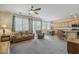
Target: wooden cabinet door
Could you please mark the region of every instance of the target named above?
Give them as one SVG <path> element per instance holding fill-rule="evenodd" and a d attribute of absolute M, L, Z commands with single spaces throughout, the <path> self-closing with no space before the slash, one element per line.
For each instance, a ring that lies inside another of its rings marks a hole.
<path fill-rule="evenodd" d="M 79 54 L 79 44 L 78 44 L 71 42 L 67 42 L 67 49 L 68 53 L 75 54 Z"/>

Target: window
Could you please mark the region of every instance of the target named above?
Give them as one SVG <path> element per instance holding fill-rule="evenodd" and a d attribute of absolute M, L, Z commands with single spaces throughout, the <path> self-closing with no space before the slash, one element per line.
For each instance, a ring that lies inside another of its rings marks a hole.
<path fill-rule="evenodd" d="M 38 21 L 34 20 L 33 23 L 33 31 L 34 33 L 39 30 L 41 30 L 41 24 L 42 26 L 41 21 Z"/>
<path fill-rule="evenodd" d="M 36 21 L 36 30 L 41 30 L 41 21 Z"/>
<path fill-rule="evenodd" d="M 47 22 L 47 30 L 50 30 L 51 26 L 50 28 L 50 22 Z"/>
<path fill-rule="evenodd" d="M 42 24 L 42 30 L 46 30 L 47 25 L 45 21 L 43 21 Z"/>
<path fill-rule="evenodd" d="M 28 31 L 29 30 L 29 26 L 28 19 L 23 17 L 16 16 L 15 19 L 15 31 L 19 32 L 20 31 Z"/>
<path fill-rule="evenodd" d="M 29 24 L 28 19 L 23 19 L 23 31 L 28 31 L 29 29 Z"/>
<path fill-rule="evenodd" d="M 47 30 L 50 30 L 50 22 L 44 21 L 42 21 L 42 30 L 43 32 L 47 32 Z"/>

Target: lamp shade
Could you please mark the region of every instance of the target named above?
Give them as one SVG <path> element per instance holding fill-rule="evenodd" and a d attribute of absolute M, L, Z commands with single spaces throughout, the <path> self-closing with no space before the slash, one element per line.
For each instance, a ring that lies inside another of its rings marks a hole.
<path fill-rule="evenodd" d="M 7 25 L 3 24 L 2 26 L 1 24 L 1 28 L 7 28 Z"/>

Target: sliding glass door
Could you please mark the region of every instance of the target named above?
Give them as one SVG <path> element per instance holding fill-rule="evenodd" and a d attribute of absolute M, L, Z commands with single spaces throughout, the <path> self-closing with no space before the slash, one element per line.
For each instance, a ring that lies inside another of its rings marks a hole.
<path fill-rule="evenodd" d="M 41 25 L 42 27 L 41 21 L 33 21 L 33 32 L 36 33 L 36 31 L 42 30 L 41 29 Z"/>
<path fill-rule="evenodd" d="M 50 22 L 44 21 L 42 21 L 42 32 L 47 33 L 48 30 L 49 32 L 50 28 Z"/>
<path fill-rule="evenodd" d="M 47 30 L 51 30 L 51 23 L 49 22 L 47 22 Z"/>
<path fill-rule="evenodd" d="M 34 33 L 39 30 L 40 30 L 45 33 L 47 33 L 48 30 L 50 30 L 50 22 L 44 21 L 33 21 L 33 31 Z"/>
<path fill-rule="evenodd" d="M 47 31 L 47 22 L 46 21 L 42 21 L 42 32 L 46 33 Z"/>

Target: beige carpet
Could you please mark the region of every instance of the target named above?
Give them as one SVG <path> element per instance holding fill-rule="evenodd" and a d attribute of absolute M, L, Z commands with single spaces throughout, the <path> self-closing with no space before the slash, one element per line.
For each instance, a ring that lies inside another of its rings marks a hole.
<path fill-rule="evenodd" d="M 11 47 L 11 53 L 14 54 L 67 54 L 67 45 L 66 41 L 59 39 L 55 36 L 45 36 L 45 38 L 43 39 L 35 39 L 27 41 L 19 42 L 21 43 L 12 44 Z"/>

